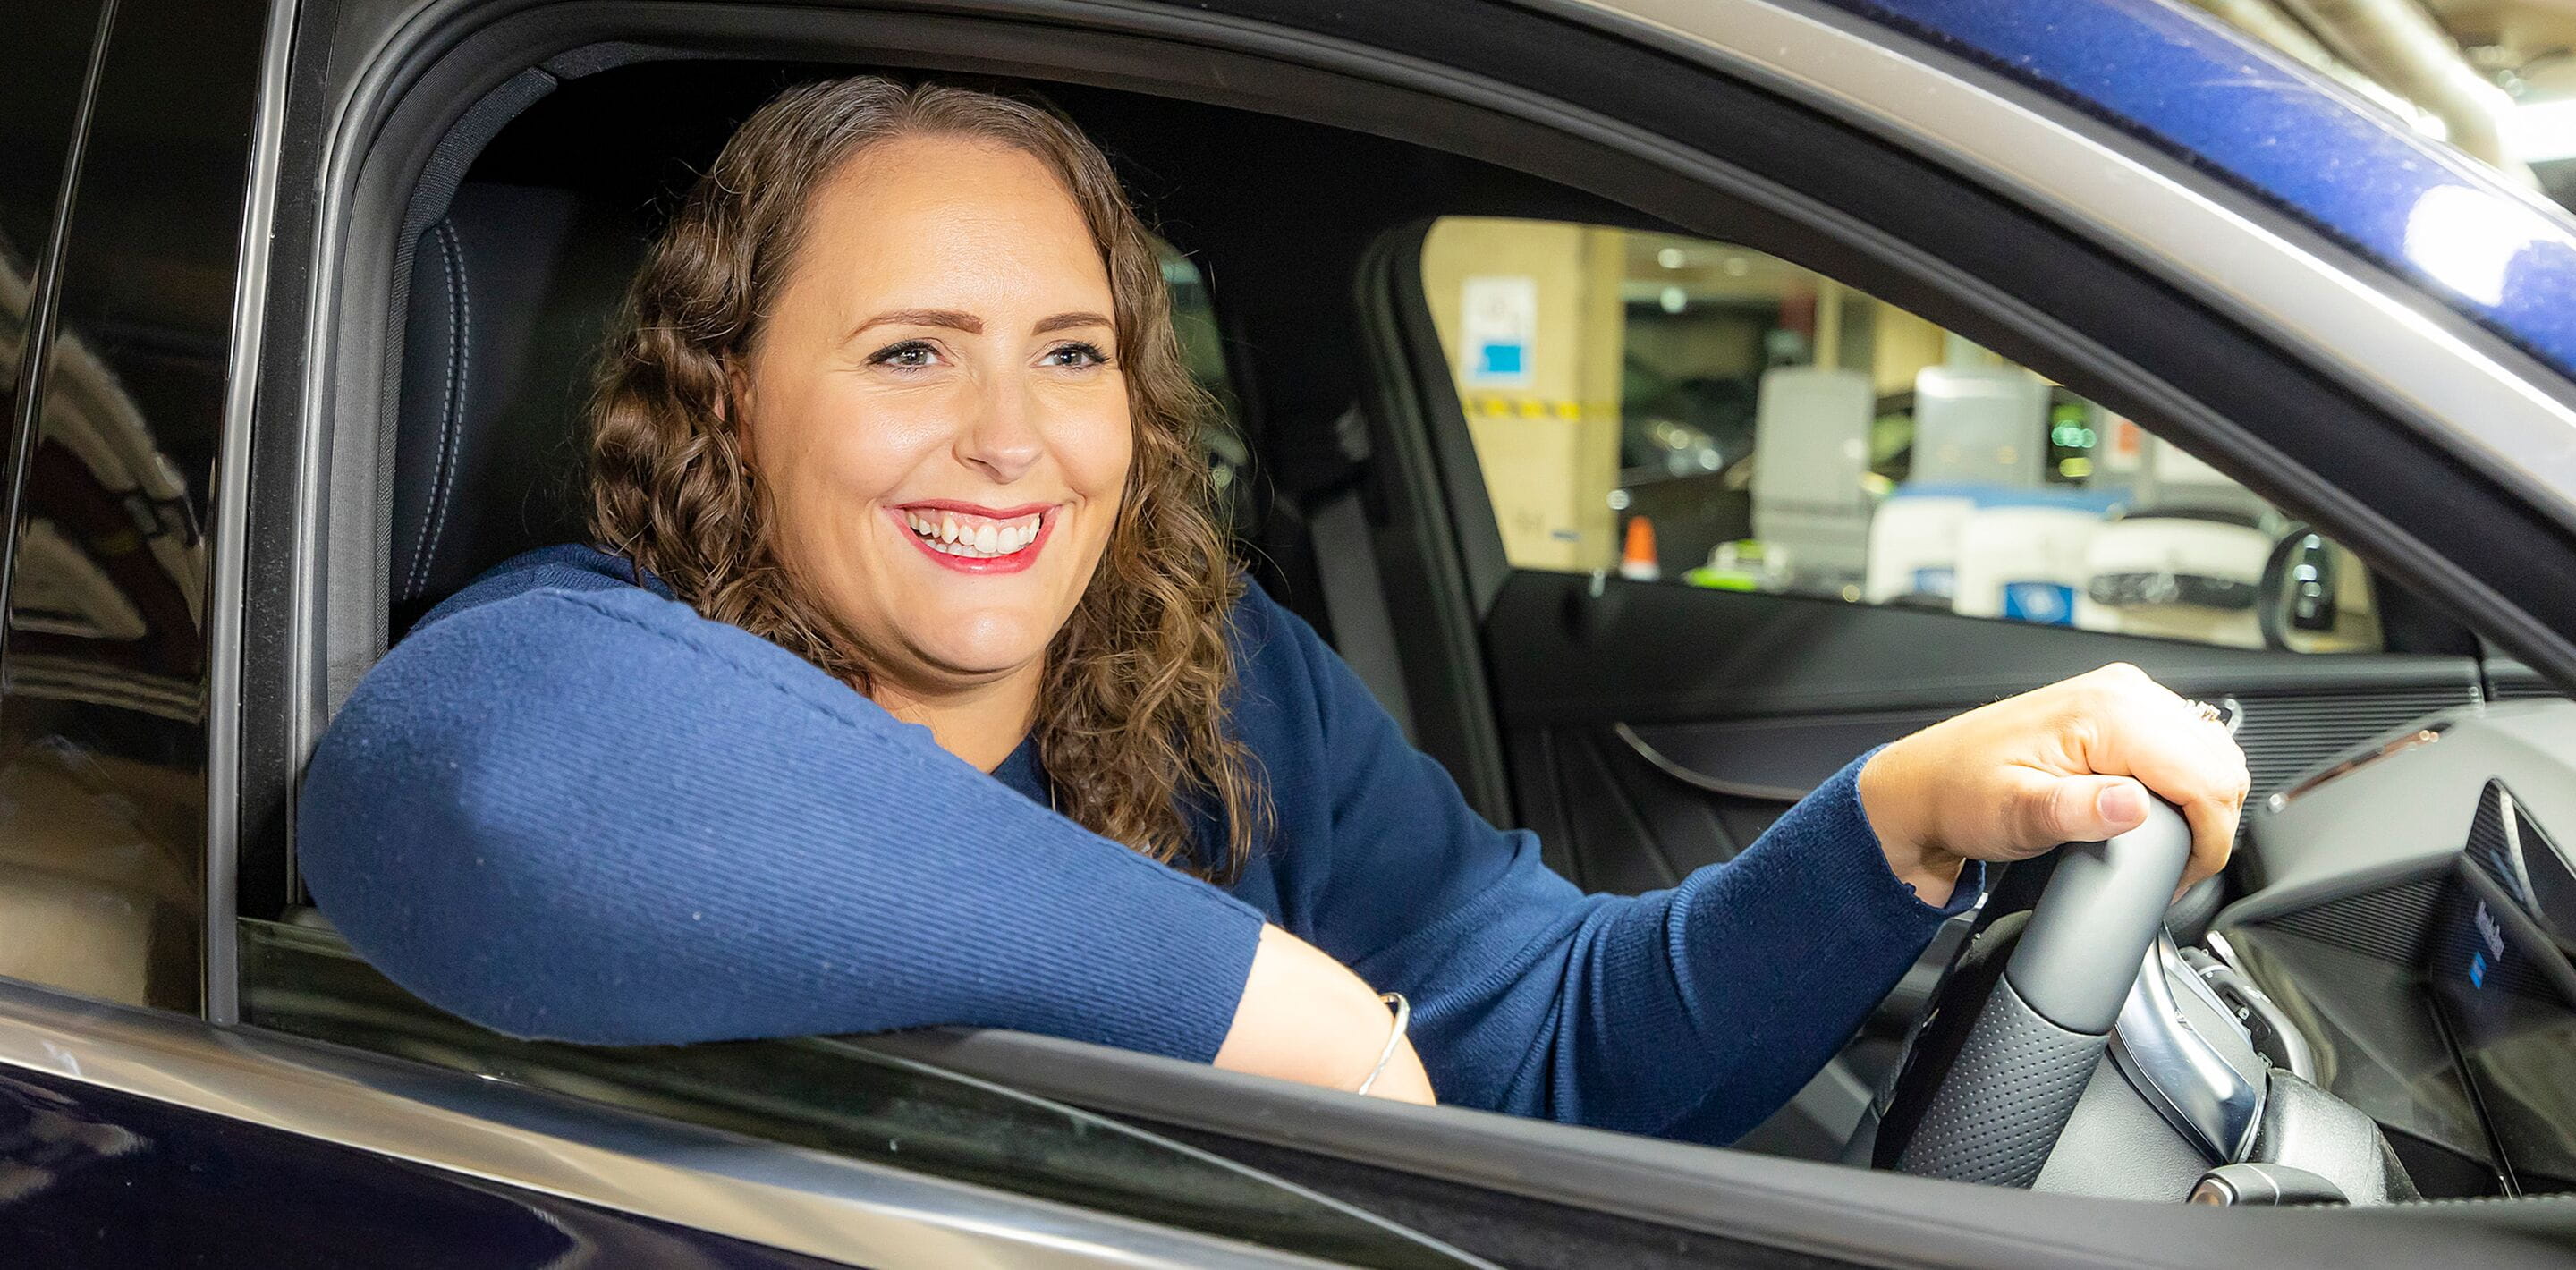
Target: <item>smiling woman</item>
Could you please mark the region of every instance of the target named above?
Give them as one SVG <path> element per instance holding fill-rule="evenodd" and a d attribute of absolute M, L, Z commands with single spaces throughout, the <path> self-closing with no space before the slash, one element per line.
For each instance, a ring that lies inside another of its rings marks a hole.
<path fill-rule="evenodd" d="M 973 765 L 990 770 L 1033 733 L 1060 811 L 1162 861 L 1188 864 L 1192 843 L 1174 796 L 1186 788 L 1215 792 L 1228 829 L 1216 878 L 1238 871 L 1265 813 L 1240 745 L 1221 727 L 1221 691 L 1232 670 L 1222 620 L 1239 587 L 1210 505 L 1195 435 L 1210 404 L 1183 366 L 1157 253 L 1101 155 L 1067 124 L 1033 105 L 986 94 L 870 79 L 808 86 L 785 94 L 745 123 L 639 274 L 594 414 L 594 534 L 707 614 L 765 636 L 851 683 Z M 1037 532 L 1011 553 L 998 548 L 1033 523 Z M 819 144 L 839 149 L 840 163 L 814 162 Z M 664 514 L 670 488 L 683 518 Z"/>
<path fill-rule="evenodd" d="M 1041 106 L 951 87 L 859 78 L 795 88 L 750 118 L 695 189 L 638 274 L 593 407 L 592 545 L 554 547 L 506 564 L 427 614 L 362 682 L 315 753 L 304 782 L 298 859 L 317 899 L 360 953 L 430 1002 L 510 1033 L 605 1043 L 666 1043 L 959 1024 L 1047 1032 L 1388 1097 L 1453 1102 L 1715 1142 L 1743 1133 L 1807 1080 L 1982 883 L 1981 866 L 2135 828 L 2154 789 L 2191 818 L 2200 877 L 2223 862 L 2246 781 L 2227 735 L 2132 669 L 2113 668 L 1969 713 L 1853 761 L 1737 857 L 1646 897 L 1587 896 L 1543 867 L 1535 838 L 1483 822 L 1315 633 L 1235 573 L 1196 439 L 1208 402 L 1184 371 L 1156 252 L 1098 150 Z"/>

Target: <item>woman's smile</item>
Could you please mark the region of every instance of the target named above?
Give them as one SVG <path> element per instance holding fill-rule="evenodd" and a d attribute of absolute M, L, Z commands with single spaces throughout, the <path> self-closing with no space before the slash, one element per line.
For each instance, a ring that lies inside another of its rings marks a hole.
<path fill-rule="evenodd" d="M 916 547 L 934 563 L 954 571 L 985 574 L 1014 573 L 1029 568 L 1040 557 L 1063 504 L 1031 503 L 1003 510 L 952 500 L 923 500 L 887 508 Z"/>

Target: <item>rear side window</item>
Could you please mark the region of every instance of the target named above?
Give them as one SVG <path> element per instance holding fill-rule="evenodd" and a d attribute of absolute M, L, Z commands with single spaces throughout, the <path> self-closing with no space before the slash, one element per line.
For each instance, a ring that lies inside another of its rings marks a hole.
<path fill-rule="evenodd" d="M 250 0 L 119 0 L 100 61 L 73 194 L 53 231 L 63 245 L 48 269 L 54 325 L 44 347 L 30 351 L 42 379 L 19 386 L 13 445 L 25 447 L 9 600 L 5 687 L 0 704 L 0 973 L 111 1000 L 193 1011 L 199 1003 L 206 816 L 207 523 L 222 425 L 236 269 L 266 5 Z M 15 5 L 0 23 L 0 94 L 30 91 L 13 62 L 83 54 L 95 6 Z M 34 66 L 56 118 L 88 67 Z M 0 205 L 20 197 L 17 171 L 0 172 Z"/>
<path fill-rule="evenodd" d="M 2152 431 L 1907 311 L 1784 260 L 1724 242 L 1561 222 L 1449 217 L 1433 225 L 1421 252 L 1425 288 L 1508 557 L 1516 568 L 1596 572 L 1720 590 L 1783 593 L 2226 645 L 2326 652 L 2382 649 L 2373 583 L 2361 562 Z"/>
<path fill-rule="evenodd" d="M 17 376 L 31 313 L 34 282 L 51 238 L 65 167 L 77 120 L 79 98 L 99 20 L 100 4 L 67 2 L 19 6 L 0 23 L 0 402 L 8 402 L 12 421 L 18 416 Z"/>
<path fill-rule="evenodd" d="M 19 379 L 26 346 L 44 317 L 37 284 L 49 261 L 102 5 L 69 0 L 59 4 L 16 4 L 0 21 L 0 404 L 6 405 L 0 454 L 12 453 L 38 385 Z M 45 803 L 46 830 L 0 817 L 0 931 L 0 975 L 128 1000 L 146 996 L 145 960 L 119 951 L 148 945 L 156 905 L 131 886 L 99 882 L 83 853 L 60 851 L 65 799 L 47 798 L 48 783 L 24 757 L 0 761 L 0 800 L 13 807 Z M 19 628 L 41 599 L 21 591 L 13 600 Z M 55 545 L 21 539 L 20 557 Z"/>
<path fill-rule="evenodd" d="M 1157 241 L 1161 270 L 1170 298 L 1172 320 L 1186 368 L 1199 387 L 1207 393 L 1212 406 L 1203 422 L 1201 443 L 1225 521 L 1240 527 L 1250 510 L 1244 506 L 1250 451 L 1242 432 L 1240 402 L 1227 367 L 1222 337 L 1209 288 L 1198 266 L 1177 249 Z"/>

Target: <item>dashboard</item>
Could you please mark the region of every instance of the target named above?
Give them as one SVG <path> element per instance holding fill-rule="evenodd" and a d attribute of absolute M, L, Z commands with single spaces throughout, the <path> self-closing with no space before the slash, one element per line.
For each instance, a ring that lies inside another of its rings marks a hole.
<path fill-rule="evenodd" d="M 2576 990 L 2576 973 L 2558 931 L 2576 929 L 2576 875 L 2499 782 L 2492 784 L 2455 876 L 2442 895 L 2427 942 L 2424 975 L 2457 1056 L 2460 1073 L 2489 1133 L 2501 1184 L 2523 1193 L 2576 1192 Z"/>
<path fill-rule="evenodd" d="M 2374 1119 L 2418 1188 L 2428 1197 L 2576 1193 L 2576 867 L 2557 842 L 2576 839 L 2576 702 L 2554 700 L 2468 707 L 2427 718 L 2295 779 L 2250 815 L 2250 870 L 2260 885 L 2217 916 L 2209 946 L 2266 993 L 2307 1049 L 2316 1083 Z"/>

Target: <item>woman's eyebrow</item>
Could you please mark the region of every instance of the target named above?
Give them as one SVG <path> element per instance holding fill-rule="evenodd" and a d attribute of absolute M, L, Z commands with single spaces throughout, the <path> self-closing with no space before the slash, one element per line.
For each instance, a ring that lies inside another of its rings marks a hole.
<path fill-rule="evenodd" d="M 901 325 L 924 326 L 957 330 L 967 334 L 981 334 L 983 321 L 973 314 L 952 310 L 914 308 L 889 311 L 870 318 L 854 327 L 850 334 L 851 338 L 879 325 Z"/>
<path fill-rule="evenodd" d="M 1034 325 L 1032 333 L 1040 335 L 1061 330 L 1093 326 L 1114 327 L 1114 323 L 1107 317 L 1092 312 L 1068 312 L 1042 319 Z"/>

